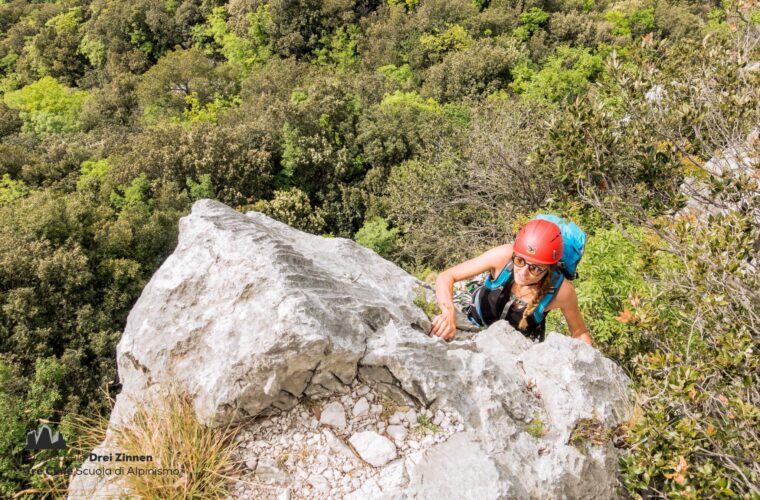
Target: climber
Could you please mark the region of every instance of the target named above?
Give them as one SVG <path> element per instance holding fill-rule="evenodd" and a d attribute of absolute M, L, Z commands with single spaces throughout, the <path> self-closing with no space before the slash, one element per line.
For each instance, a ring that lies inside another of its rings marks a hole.
<path fill-rule="evenodd" d="M 573 337 L 591 345 L 591 337 L 582 317 L 577 300 L 576 292 L 571 280 L 575 275 L 575 267 L 582 254 L 586 236 L 576 225 L 572 225 L 582 236 L 582 241 L 577 248 L 568 245 L 566 258 L 560 262 L 563 257 L 563 233 L 558 225 L 545 219 L 536 218 L 525 225 L 519 232 L 514 244 L 506 244 L 493 248 L 474 258 L 447 269 L 438 275 L 436 282 L 436 298 L 442 313 L 433 319 L 430 334 L 450 341 L 456 334 L 456 314 L 452 298 L 452 288 L 454 283 L 487 271 L 491 272 L 484 284 L 473 292 L 472 304 L 463 311 L 470 322 L 482 328 L 500 319 L 505 319 L 516 329 L 530 339 L 543 341 L 545 334 L 545 313 L 554 309 L 561 309 Z M 578 243 L 574 240 L 568 243 Z"/>

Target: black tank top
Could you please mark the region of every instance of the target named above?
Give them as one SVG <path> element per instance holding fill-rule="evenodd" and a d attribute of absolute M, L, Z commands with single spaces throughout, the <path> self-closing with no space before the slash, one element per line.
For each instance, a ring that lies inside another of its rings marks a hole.
<path fill-rule="evenodd" d="M 514 328 L 530 339 L 542 342 L 545 337 L 545 319 L 538 324 L 532 314 L 527 319 L 528 324 L 526 330 L 520 330 L 519 326 L 526 304 L 518 299 L 512 299 L 511 289 L 514 282 L 512 275 L 502 287 L 492 289 L 482 286 L 475 290 L 472 303 L 467 311 L 467 315 L 480 325 L 488 326 L 500 319 L 506 307 L 509 307 L 504 318 Z"/>

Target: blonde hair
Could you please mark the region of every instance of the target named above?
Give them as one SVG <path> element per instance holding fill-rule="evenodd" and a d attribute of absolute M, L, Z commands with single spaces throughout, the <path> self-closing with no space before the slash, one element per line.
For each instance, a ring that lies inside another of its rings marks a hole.
<path fill-rule="evenodd" d="M 521 331 L 527 329 L 528 325 L 527 319 L 533 314 L 543 298 L 551 289 L 553 285 L 553 273 L 556 266 L 549 266 L 540 288 L 534 299 L 525 307 L 523 314 L 518 327 Z"/>

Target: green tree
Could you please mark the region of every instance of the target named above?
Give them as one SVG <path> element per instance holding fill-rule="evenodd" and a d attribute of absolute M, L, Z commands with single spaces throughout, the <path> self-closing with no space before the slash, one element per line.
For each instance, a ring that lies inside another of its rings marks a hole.
<path fill-rule="evenodd" d="M 523 49 L 512 39 L 505 38 L 495 42 L 489 39 L 479 41 L 466 50 L 449 53 L 442 62 L 431 67 L 425 72 L 422 94 L 433 98 L 441 102 L 452 102 L 467 97 L 476 97 L 489 94 L 508 85 L 512 78 L 512 70 L 525 56 Z"/>
<path fill-rule="evenodd" d="M 183 185 L 188 177 L 199 180 L 203 174 L 211 174 L 211 182 L 217 189 L 217 195 L 221 201 L 234 205 L 242 204 L 271 195 L 274 169 L 275 147 L 270 138 L 253 124 L 244 121 L 234 126 L 218 126 L 208 121 L 200 121 L 189 127 L 174 125 L 161 126 L 133 136 L 108 159 L 113 167 L 113 177 L 118 183 L 127 184 L 143 173 L 152 181 L 171 182 L 177 185 Z"/>
<path fill-rule="evenodd" d="M 200 177 L 200 182 L 195 182 L 192 178 L 188 177 L 186 181 L 190 191 L 190 199 L 193 201 L 206 198 L 212 199 L 216 198 L 214 187 L 212 183 L 210 174 L 205 174 Z"/>
<path fill-rule="evenodd" d="M 515 76 L 514 80 L 509 87 L 529 99 L 557 102 L 567 99 L 571 100 L 583 93 L 589 83 L 593 82 L 604 71 L 604 65 L 601 57 L 591 53 L 589 49 L 564 46 L 558 46 L 554 55 L 550 56 L 544 66 L 538 71 L 531 69 L 531 64 L 525 60 L 514 72 Z"/>
<path fill-rule="evenodd" d="M 320 39 L 320 43 L 322 46 L 314 51 L 316 61 L 318 64 L 334 66 L 339 72 L 344 72 L 356 66 L 358 61 L 357 58 L 357 40 L 360 33 L 358 26 L 352 24 L 345 27 L 338 27 L 332 34 L 324 33 Z"/>
<path fill-rule="evenodd" d="M 29 190 L 23 181 L 13 180 L 6 172 L 0 180 L 0 204 L 11 202 L 26 195 Z"/>
<path fill-rule="evenodd" d="M 204 24 L 193 27 L 192 31 L 194 42 L 208 56 L 220 54 L 234 67 L 239 79 L 245 79 L 255 63 L 263 61 L 267 55 L 266 48 L 258 46 L 256 42 L 262 40 L 242 37 L 228 29 L 227 22 L 227 7 L 214 7 Z M 251 22 L 256 23 L 264 12 L 265 6 L 260 6 L 259 11 L 252 14 Z M 263 26 L 254 24 L 257 33 L 261 33 Z M 258 14 L 260 10 L 262 14 Z"/>
<path fill-rule="evenodd" d="M 520 14 L 520 26 L 513 31 L 513 35 L 518 39 L 524 41 L 528 39 L 541 27 L 546 24 L 550 17 L 550 15 L 539 7 L 534 7 Z"/>
<path fill-rule="evenodd" d="M 78 51 L 82 34 L 82 7 L 73 7 L 47 20 L 41 28 L 38 33 L 28 39 L 16 67 L 25 70 L 30 69 L 28 78 L 36 80 L 44 76 L 51 76 L 68 86 L 74 86 L 85 71 L 88 60 Z"/>
<path fill-rule="evenodd" d="M 42 136 L 50 134 L 74 132 L 81 127 L 80 116 L 84 100 L 88 97 L 87 92 L 68 89 L 62 85 L 53 77 L 47 76 L 16 91 L 6 93 L 3 97 L 5 103 L 9 108 L 19 110 L 19 116 L 24 121 L 23 130 Z"/>
<path fill-rule="evenodd" d="M 259 200 L 253 205 L 253 209 L 298 229 L 315 234 L 319 234 L 325 225 L 325 221 L 322 215 L 322 211 L 313 207 L 307 195 L 296 187 L 291 189 L 275 191 L 274 196 L 271 200 Z"/>
<path fill-rule="evenodd" d="M 355 240 L 361 245 L 373 250 L 383 257 L 389 257 L 394 249 L 396 238 L 399 230 L 396 228 L 388 229 L 388 222 L 379 217 L 374 217 L 365 221 L 364 226 L 355 234 Z"/>
<path fill-rule="evenodd" d="M 194 99 L 199 106 L 204 106 L 211 102 L 218 96 L 229 98 L 237 93 L 237 87 L 234 78 L 224 66 L 217 66 L 197 48 L 174 51 L 161 58 L 153 67 L 142 76 L 136 91 L 139 104 L 143 111 L 143 118 L 146 124 L 152 125 L 164 120 L 181 117 L 188 106 L 188 98 Z"/>

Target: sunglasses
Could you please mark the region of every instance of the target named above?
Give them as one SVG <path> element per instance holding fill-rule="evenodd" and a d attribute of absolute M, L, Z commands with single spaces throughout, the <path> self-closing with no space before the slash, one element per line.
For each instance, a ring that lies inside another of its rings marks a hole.
<path fill-rule="evenodd" d="M 520 268 L 528 265 L 528 271 L 535 275 L 543 274 L 542 273 L 548 270 L 546 269 L 548 268 L 534 264 L 530 264 L 523 258 L 519 256 L 514 256 L 513 254 L 512 260 L 515 266 Z"/>

